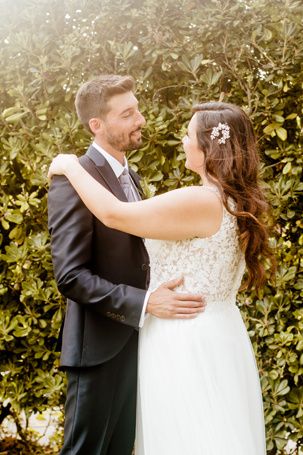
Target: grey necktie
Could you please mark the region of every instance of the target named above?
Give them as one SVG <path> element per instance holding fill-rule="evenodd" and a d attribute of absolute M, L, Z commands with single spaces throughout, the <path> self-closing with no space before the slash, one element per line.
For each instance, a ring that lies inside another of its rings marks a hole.
<path fill-rule="evenodd" d="M 120 183 L 123 190 L 129 202 L 133 202 L 137 201 L 141 199 L 134 185 L 131 180 L 129 173 L 126 168 L 125 168 L 119 178 Z"/>

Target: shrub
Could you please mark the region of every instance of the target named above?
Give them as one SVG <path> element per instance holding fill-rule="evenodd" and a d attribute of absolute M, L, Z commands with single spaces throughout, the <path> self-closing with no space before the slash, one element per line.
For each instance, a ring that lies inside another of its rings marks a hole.
<path fill-rule="evenodd" d="M 258 297 L 254 292 L 239 296 L 242 312 L 252 340 L 260 370 L 263 389 L 269 454 L 282 454 L 289 438 L 302 448 L 303 387 L 302 382 L 303 347 L 302 270 L 303 243 L 302 224 L 302 64 L 303 48 L 302 3 L 295 0 L 192 0 L 103 0 L 101 5 L 91 0 L 42 1 L 28 0 L 4 1 L 2 5 L 0 39 L 1 70 L 0 104 L 1 108 L 1 237 L 1 315 L 0 319 L 1 375 L 0 393 L 4 417 L 6 409 L 18 422 L 18 414 L 22 409 L 27 415 L 64 403 L 64 378 L 58 370 L 58 356 L 54 348 L 64 309 L 64 300 L 57 291 L 53 277 L 46 219 L 47 167 L 52 157 L 61 150 L 82 154 L 91 140 L 79 125 L 73 107 L 74 94 L 81 82 L 102 72 L 130 73 L 136 78 L 141 109 L 147 120 L 144 148 L 129 154 L 130 164 L 142 174 L 144 190 L 148 195 L 196 182 L 195 177 L 184 168 L 184 155 L 180 141 L 194 101 L 223 100 L 241 105 L 251 116 L 258 134 L 264 165 L 263 172 L 275 222 L 273 242 L 276 246 L 279 265 L 275 284 L 269 282 Z"/>

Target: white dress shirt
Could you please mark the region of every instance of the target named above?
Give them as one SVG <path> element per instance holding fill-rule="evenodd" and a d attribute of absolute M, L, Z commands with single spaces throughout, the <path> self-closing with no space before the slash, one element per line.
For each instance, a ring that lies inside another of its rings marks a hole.
<path fill-rule="evenodd" d="M 128 172 L 128 163 L 126 157 L 124 157 L 124 165 L 123 165 L 115 158 L 107 152 L 99 145 L 95 142 L 93 142 L 92 145 L 99 153 L 101 153 L 111 167 L 113 171 L 117 178 L 118 180 L 125 168 Z M 144 301 L 141 315 L 139 323 L 139 327 L 142 327 L 144 323 L 147 303 L 151 293 L 150 291 L 147 291 Z M 133 191 L 136 196 L 136 192 L 134 188 Z"/>

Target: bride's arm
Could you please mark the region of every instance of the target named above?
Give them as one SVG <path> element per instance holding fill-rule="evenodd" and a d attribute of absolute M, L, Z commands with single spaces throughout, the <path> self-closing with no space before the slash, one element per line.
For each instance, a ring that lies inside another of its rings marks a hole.
<path fill-rule="evenodd" d="M 71 160 L 69 155 L 64 165 L 64 159 L 61 155 L 53 161 L 48 175 L 59 174 L 66 175 L 84 203 L 93 214 L 106 226 L 141 237 L 168 240 L 180 240 L 196 236 L 203 237 L 213 234 L 219 228 L 222 214 L 222 207 L 217 197 L 211 193 L 198 186 L 189 187 L 172 191 L 146 200 L 135 202 L 122 202 L 95 180 L 80 164 L 77 160 Z"/>

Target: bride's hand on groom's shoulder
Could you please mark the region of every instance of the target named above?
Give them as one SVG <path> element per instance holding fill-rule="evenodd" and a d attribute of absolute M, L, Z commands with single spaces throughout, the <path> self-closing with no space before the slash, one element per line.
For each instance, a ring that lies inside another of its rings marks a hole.
<path fill-rule="evenodd" d="M 58 154 L 52 161 L 48 171 L 48 175 L 47 176 L 49 180 L 54 176 L 52 175 L 66 175 L 67 172 L 70 167 L 76 162 L 78 162 L 78 159 L 76 155 L 72 154 Z"/>
<path fill-rule="evenodd" d="M 179 278 L 170 281 L 163 284 L 153 292 L 151 294 L 148 301 L 146 312 L 160 318 L 169 319 L 189 319 L 197 317 L 205 308 L 205 302 L 203 296 L 195 294 L 181 293 L 174 291 L 175 288 L 183 283 L 183 278 Z"/>

